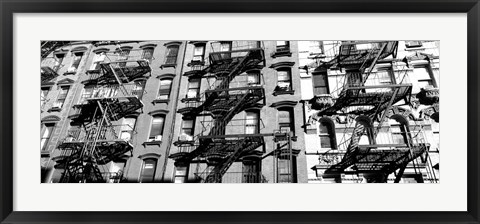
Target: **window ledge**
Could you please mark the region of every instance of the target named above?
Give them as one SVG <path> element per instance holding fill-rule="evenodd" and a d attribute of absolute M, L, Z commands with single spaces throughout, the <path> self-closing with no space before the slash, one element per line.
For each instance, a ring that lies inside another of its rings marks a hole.
<path fill-rule="evenodd" d="M 195 66 L 203 66 L 205 65 L 205 61 L 194 61 L 192 60 L 191 62 L 187 64 L 188 67 Z"/>
<path fill-rule="evenodd" d="M 160 66 L 161 69 L 165 68 L 170 67 L 176 68 L 176 64 L 164 64 Z"/>
<path fill-rule="evenodd" d="M 61 108 L 57 107 L 53 107 L 49 109 L 48 112 L 60 112 L 61 110 Z"/>
<path fill-rule="evenodd" d="M 195 97 L 197 98 L 182 98 L 181 101 L 182 103 L 189 102 L 193 101 L 200 102 L 200 97 Z"/>
<path fill-rule="evenodd" d="M 168 104 L 169 103 L 169 99 L 156 99 L 152 101 L 152 104 L 156 105 L 155 104 L 163 103 Z"/>
<path fill-rule="evenodd" d="M 49 158 L 50 156 L 50 152 L 46 150 L 45 151 L 41 151 L 41 158 Z"/>
<path fill-rule="evenodd" d="M 71 75 L 75 75 L 76 74 L 76 70 L 75 72 L 67 72 L 63 73 L 64 76 Z"/>
<path fill-rule="evenodd" d="M 294 95 L 294 92 L 296 91 L 292 90 L 276 90 L 278 91 L 274 91 L 273 94 L 274 96 L 281 95 L 285 95 L 287 94 Z"/>
<path fill-rule="evenodd" d="M 162 142 L 163 141 L 148 141 L 141 144 L 145 147 L 148 145 L 156 145 L 160 146 Z"/>
<path fill-rule="evenodd" d="M 173 144 L 173 145 L 178 147 L 179 146 L 193 146 L 195 142 L 194 140 L 177 140 L 179 141 L 175 141 Z"/>
<path fill-rule="evenodd" d="M 292 53 L 289 51 L 278 51 L 271 54 L 272 59 L 273 58 L 282 57 L 291 57 Z"/>

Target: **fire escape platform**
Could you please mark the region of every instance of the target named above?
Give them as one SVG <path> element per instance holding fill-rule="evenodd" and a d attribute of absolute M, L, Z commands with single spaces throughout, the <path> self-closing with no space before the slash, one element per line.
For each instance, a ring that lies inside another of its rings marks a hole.
<path fill-rule="evenodd" d="M 144 60 L 133 61 L 139 65 L 131 66 L 132 65 L 126 66 L 118 66 L 118 63 L 124 63 L 132 61 L 122 61 L 106 63 L 101 64 L 101 68 L 103 72 L 103 75 L 101 75 L 97 78 L 99 82 L 104 80 L 106 81 L 111 80 L 115 80 L 115 74 L 117 74 L 122 82 L 128 83 L 138 78 L 145 77 L 145 75 L 151 72 L 151 69 L 148 61 Z M 116 66 L 109 66 L 113 64 Z"/>
<path fill-rule="evenodd" d="M 395 146 L 393 145 L 377 145 L 359 146 L 357 149 L 343 157 L 342 161 L 330 167 L 325 171 L 324 175 L 336 175 L 349 172 L 356 173 L 377 173 L 390 174 L 400 167 L 404 166 L 418 157 L 428 150 L 429 146 L 428 144 L 419 144 L 415 145 L 410 148 L 403 144 Z M 379 149 L 376 147 L 390 147 L 390 149 Z M 352 170 L 350 171 L 346 171 L 347 168 Z"/>
<path fill-rule="evenodd" d="M 45 67 L 41 67 L 41 81 L 42 83 L 47 82 L 59 76 L 57 72 L 56 72 L 51 68 L 47 66 L 43 66 Z"/>
<path fill-rule="evenodd" d="M 74 120 L 84 120 L 91 117 L 98 106 L 97 100 L 104 106 L 108 105 L 110 107 L 108 115 L 110 120 L 114 121 L 125 116 L 134 112 L 139 109 L 143 108 L 143 104 L 141 100 L 136 96 L 116 96 L 108 98 L 91 98 L 87 99 L 87 103 L 79 105 L 75 105 L 74 108 L 78 108 L 74 113 L 68 117 Z M 101 114 L 96 115 L 101 117 Z"/>
<path fill-rule="evenodd" d="M 329 63 L 338 67 L 347 67 L 351 66 L 358 67 L 358 65 L 364 64 L 368 67 L 373 62 L 380 52 L 378 59 L 383 59 L 391 55 L 396 56 L 398 42 L 394 41 L 382 41 L 376 42 L 366 41 L 362 42 L 348 43 L 344 43 L 340 46 L 339 53 L 336 58 L 332 59 Z M 365 45 L 370 43 L 371 47 L 370 48 L 362 49 L 357 49 L 357 45 Z M 384 49 L 380 53 L 381 45 L 387 43 Z"/>
<path fill-rule="evenodd" d="M 406 103 L 408 102 L 411 94 L 412 88 L 412 84 L 399 84 L 397 85 L 386 85 L 370 86 L 350 87 L 344 88 L 339 97 L 331 107 L 328 107 L 320 111 L 319 114 L 331 115 L 336 114 L 341 114 L 344 112 L 338 112 L 348 107 L 355 106 L 371 106 L 374 108 L 369 108 L 367 111 L 359 110 L 358 113 L 363 114 L 373 112 L 377 110 L 380 111 L 385 110 L 393 96 L 394 90 L 398 90 L 393 100 L 392 105 L 404 99 Z M 365 92 L 365 90 L 373 90 L 376 89 L 389 89 L 392 91 L 369 92 Z M 353 111 L 348 113 L 354 113 Z"/>

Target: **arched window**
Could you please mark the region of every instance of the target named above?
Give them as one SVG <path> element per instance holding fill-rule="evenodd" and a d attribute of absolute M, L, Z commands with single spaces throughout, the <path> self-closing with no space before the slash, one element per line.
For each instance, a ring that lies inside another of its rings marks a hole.
<path fill-rule="evenodd" d="M 373 132 L 371 119 L 365 116 L 360 116 L 356 119 L 357 123 L 355 129 L 355 135 L 361 135 L 358 141 L 359 146 L 360 145 L 368 145 L 375 144 L 375 139 L 373 139 Z"/>
<path fill-rule="evenodd" d="M 321 148 L 328 149 L 336 149 L 335 133 L 334 128 L 333 122 L 330 120 L 321 119 L 323 120 L 320 120 L 319 132 L 320 136 L 320 140 Z"/>
<path fill-rule="evenodd" d="M 277 70 L 277 86 L 275 91 L 281 91 L 279 92 L 286 91 L 291 91 L 292 89 L 291 70 L 290 68 L 280 68 L 278 69 Z"/>
<path fill-rule="evenodd" d="M 392 136 L 392 143 L 395 144 L 407 144 L 408 142 L 408 121 L 401 115 L 396 114 L 396 115 L 391 116 L 389 120 L 390 128 L 390 132 Z"/>
<path fill-rule="evenodd" d="M 142 168 L 139 182 L 142 183 L 149 183 L 154 182 L 155 172 L 157 165 L 157 159 L 155 158 L 147 158 L 143 160 Z"/>
<path fill-rule="evenodd" d="M 157 99 L 162 100 L 170 99 L 169 98 L 170 93 L 171 91 L 171 87 L 173 79 L 171 78 L 165 78 L 160 80 L 160 86 L 158 95 Z"/>
<path fill-rule="evenodd" d="M 162 138 L 165 120 L 165 115 L 163 114 L 156 114 L 152 116 L 152 120 L 150 132 L 148 141 L 152 142 L 153 141 L 159 142 L 162 141 Z"/>

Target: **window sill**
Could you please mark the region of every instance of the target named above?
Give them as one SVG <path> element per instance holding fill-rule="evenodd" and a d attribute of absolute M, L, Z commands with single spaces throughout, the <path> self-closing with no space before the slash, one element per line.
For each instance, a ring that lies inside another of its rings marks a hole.
<path fill-rule="evenodd" d="M 291 57 L 292 53 L 289 51 L 278 51 L 271 54 L 272 59 L 273 58 L 282 57 Z"/>
<path fill-rule="evenodd" d="M 274 96 L 281 95 L 285 95 L 287 94 L 294 95 L 294 92 L 296 91 L 292 90 L 276 90 L 278 91 L 274 91 L 273 94 Z"/>
<path fill-rule="evenodd" d="M 195 66 L 203 66 L 205 65 L 205 61 L 194 61 L 192 60 L 191 62 L 187 64 L 188 67 Z"/>
<path fill-rule="evenodd" d="M 152 104 L 155 104 L 153 105 L 163 103 L 168 104 L 169 103 L 169 99 L 156 99 L 152 101 Z"/>
<path fill-rule="evenodd" d="M 176 68 L 176 64 L 164 64 L 160 66 L 161 69 L 171 67 Z"/>
<path fill-rule="evenodd" d="M 173 145 L 178 147 L 179 146 L 193 146 L 195 142 L 194 140 L 177 140 L 179 141 L 175 141 L 173 144 Z"/>
<path fill-rule="evenodd" d="M 46 112 L 60 112 L 61 110 L 61 108 L 57 107 L 53 107 L 51 108 Z"/>
<path fill-rule="evenodd" d="M 64 76 L 71 75 L 75 75 L 76 74 L 76 70 L 75 72 L 67 72 L 63 73 Z"/>
<path fill-rule="evenodd" d="M 200 102 L 200 97 L 195 97 L 197 98 L 182 98 L 181 101 L 182 103 L 189 102 L 193 101 Z"/>
<path fill-rule="evenodd" d="M 50 152 L 45 150 L 46 151 L 41 151 L 41 158 L 49 158 L 50 156 Z"/>
<path fill-rule="evenodd" d="M 163 141 L 148 141 L 141 144 L 145 147 L 148 145 L 156 145 L 160 146 L 162 142 Z"/>

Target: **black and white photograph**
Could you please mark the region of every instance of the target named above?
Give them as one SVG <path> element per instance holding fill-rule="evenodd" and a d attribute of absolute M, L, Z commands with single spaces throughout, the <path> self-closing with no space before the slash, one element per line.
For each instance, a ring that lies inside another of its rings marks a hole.
<path fill-rule="evenodd" d="M 440 139 L 439 109 L 440 65 L 440 41 L 436 40 L 77 40 L 44 40 L 39 43 L 41 56 L 40 145 L 41 183 L 231 183 L 310 183 L 314 184 L 341 183 L 359 184 L 364 183 L 440 183 L 439 151 Z"/>

